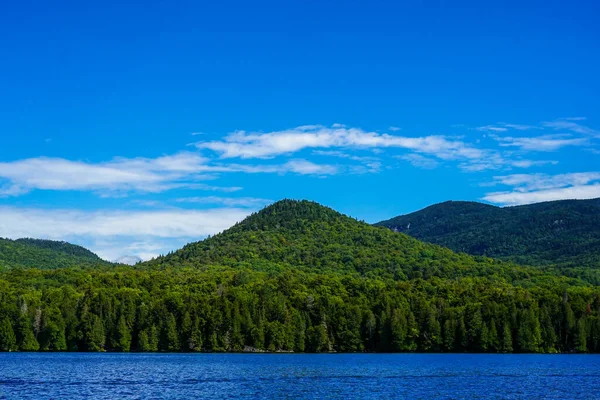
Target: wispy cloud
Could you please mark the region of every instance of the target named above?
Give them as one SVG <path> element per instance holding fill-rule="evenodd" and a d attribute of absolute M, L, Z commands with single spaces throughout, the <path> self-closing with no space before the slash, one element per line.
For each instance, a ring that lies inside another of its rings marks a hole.
<path fill-rule="evenodd" d="M 564 188 L 548 189 L 531 192 L 500 192 L 490 193 L 483 197 L 483 200 L 493 203 L 507 206 L 529 204 L 540 202 L 570 199 L 591 199 L 600 197 L 600 184 L 591 184 L 593 185 L 573 186 Z"/>
<path fill-rule="evenodd" d="M 199 142 L 195 145 L 200 149 L 207 149 L 216 152 L 222 159 L 233 158 L 249 159 L 254 158 L 271 158 L 276 156 L 295 153 L 305 149 L 324 149 L 347 148 L 361 149 L 374 148 L 400 148 L 434 156 L 441 159 L 482 158 L 482 151 L 459 140 L 455 140 L 442 136 L 407 137 L 366 131 L 358 128 L 334 127 L 327 127 L 319 125 L 307 125 L 281 131 L 275 131 L 266 133 L 239 131 L 233 133 L 218 141 Z"/>
<path fill-rule="evenodd" d="M 483 157 L 476 159 L 466 160 L 462 162 L 458 165 L 459 169 L 466 172 L 480 172 L 488 170 L 497 170 L 509 167 L 510 165 L 510 160 L 506 159 L 502 154 L 497 151 L 491 150 L 486 150 Z"/>
<path fill-rule="evenodd" d="M 39 157 L 9 162 L 0 162 L 0 196 L 15 196 L 27 193 L 34 189 L 45 190 L 70 190 L 93 191 L 104 197 L 111 196 L 121 196 L 130 192 L 156 193 L 181 188 L 200 190 L 229 192 L 238 191 L 240 187 L 222 187 L 215 185 L 209 185 L 200 181 L 214 179 L 221 173 L 267 173 L 311 175 L 324 176 L 338 173 L 338 167 L 325 164 L 318 164 L 302 159 L 294 159 L 282 164 L 260 165 L 214 163 L 210 160 L 195 153 L 185 152 L 156 158 L 116 158 L 107 162 L 94 163 L 56 158 Z"/>
<path fill-rule="evenodd" d="M 227 207 L 250 207 L 254 208 L 258 207 L 263 206 L 272 202 L 272 200 L 262 198 L 244 197 L 232 198 L 228 197 L 210 196 L 204 197 L 192 197 L 182 198 L 176 199 L 177 202 L 182 203 L 211 204 L 216 204 L 221 205 Z"/>
<path fill-rule="evenodd" d="M 600 172 L 584 172 L 582 173 L 573 173 L 553 175 L 543 174 L 518 174 L 495 177 L 493 183 L 512 187 L 511 191 L 504 191 L 488 193 L 483 198 L 483 200 L 502 205 L 512 205 L 527 204 L 544 201 L 568 199 L 587 199 L 600 197 Z"/>
<path fill-rule="evenodd" d="M 515 124 L 503 124 L 504 127 L 511 129 L 522 131 L 530 130 L 535 129 L 540 129 L 540 127 L 535 126 L 531 125 Z"/>
<path fill-rule="evenodd" d="M 239 172 L 255 174 L 256 173 L 275 173 L 280 174 L 293 173 L 301 175 L 314 175 L 319 176 L 334 175 L 340 173 L 340 168 L 334 165 L 328 164 L 319 164 L 303 159 L 293 159 L 282 164 L 257 164 L 253 165 L 245 164 L 228 164 L 216 165 L 214 168 L 220 172 Z"/>
<path fill-rule="evenodd" d="M 549 165 L 554 165 L 558 164 L 558 161 L 552 160 L 535 160 L 522 159 L 518 160 L 514 160 L 510 162 L 513 167 L 524 168 L 528 168 L 536 166 L 541 166 L 551 164 Z"/>
<path fill-rule="evenodd" d="M 573 117 L 569 118 L 558 119 L 553 121 L 549 121 L 542 123 L 542 126 L 556 130 L 570 131 L 575 133 L 587 135 L 596 138 L 600 138 L 600 131 L 590 128 L 579 123 L 581 121 L 586 119 L 582 117 Z"/>
<path fill-rule="evenodd" d="M 367 162 L 380 161 L 380 157 L 366 156 L 362 156 L 346 153 L 341 151 L 333 150 L 313 150 L 312 154 L 321 156 L 325 156 L 343 158 L 355 161 L 363 162 Z"/>
<path fill-rule="evenodd" d="M 492 132 L 499 133 L 506 132 L 510 130 L 526 131 L 536 129 L 541 129 L 541 127 L 532 125 L 516 124 L 506 123 L 502 122 L 497 124 L 481 126 L 474 129 L 483 132 Z"/>
<path fill-rule="evenodd" d="M 419 154 L 411 153 L 413 154 L 408 154 L 395 157 L 397 158 L 406 161 L 416 167 L 424 169 L 433 169 L 439 166 L 439 162 L 437 160 L 423 156 Z"/>
<path fill-rule="evenodd" d="M 569 138 L 564 135 L 543 135 L 545 136 L 529 137 L 502 137 L 494 136 L 494 139 L 499 142 L 499 145 L 505 147 L 518 147 L 523 150 L 532 151 L 554 151 L 567 146 L 580 146 L 588 143 L 588 138 Z"/>
<path fill-rule="evenodd" d="M 158 192 L 185 185 L 184 178 L 188 178 L 195 181 L 210 178 L 201 174 L 202 166 L 207 162 L 205 158 L 193 153 L 178 153 L 178 154 L 151 159 L 145 158 L 136 158 L 130 159 L 116 158 L 109 162 L 95 163 L 43 157 L 0 163 L 0 178 L 6 180 L 0 194 L 6 195 L 23 194 L 33 189 L 54 190 L 101 190 L 114 192 L 123 191 Z"/>
<path fill-rule="evenodd" d="M 499 126 L 489 125 L 485 125 L 487 126 L 482 126 L 475 128 L 475 130 L 483 132 L 505 132 L 509 129 L 508 128 Z"/>

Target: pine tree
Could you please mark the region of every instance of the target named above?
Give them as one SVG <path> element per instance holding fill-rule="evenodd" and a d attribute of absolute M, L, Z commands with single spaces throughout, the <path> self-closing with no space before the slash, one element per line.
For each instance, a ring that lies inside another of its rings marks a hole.
<path fill-rule="evenodd" d="M 0 351 L 6 352 L 18 350 L 16 338 L 11 321 L 7 316 L 0 323 Z"/>
<path fill-rule="evenodd" d="M 117 349 L 122 352 L 129 352 L 130 350 L 132 338 L 130 330 L 123 315 L 121 315 L 117 324 L 116 341 L 117 345 Z"/>
<path fill-rule="evenodd" d="M 104 328 L 103 323 L 99 316 L 95 314 L 88 314 L 87 320 L 84 327 L 83 334 L 83 339 L 85 346 L 88 351 L 104 351 L 106 341 L 105 332 Z"/>
<path fill-rule="evenodd" d="M 491 318 L 490 325 L 488 339 L 489 346 L 488 346 L 490 350 L 496 351 L 496 352 L 500 350 L 500 344 L 497 330 L 495 320 Z"/>
<path fill-rule="evenodd" d="M 39 344 L 36 339 L 33 331 L 33 327 L 29 319 L 26 314 L 21 314 L 18 321 L 16 329 L 17 338 L 18 346 L 21 351 L 35 351 L 39 350 Z"/>
<path fill-rule="evenodd" d="M 434 350 L 439 350 L 439 345 L 442 343 L 441 328 L 440 324 L 436 317 L 437 312 L 432 305 L 428 311 L 424 329 L 421 335 L 424 338 L 423 343 L 423 350 L 427 351 Z"/>
<path fill-rule="evenodd" d="M 557 336 L 551 320 L 550 315 L 547 309 L 543 308 L 540 314 L 540 323 L 542 334 L 542 341 L 545 352 L 550 353 L 556 353 Z"/>
<path fill-rule="evenodd" d="M 575 339 L 576 350 L 579 352 L 584 353 L 588 351 L 587 346 L 587 333 L 586 322 L 583 316 L 577 322 L 576 334 Z"/>
<path fill-rule="evenodd" d="M 444 322 L 443 329 L 443 337 L 444 335 L 443 344 L 445 351 L 454 351 L 456 342 L 456 334 L 457 328 L 455 319 L 449 318 Z"/>
<path fill-rule="evenodd" d="M 64 326 L 64 322 L 61 314 L 58 309 L 49 309 L 44 313 L 44 317 L 42 323 L 42 329 L 40 333 L 40 349 L 44 351 L 66 351 L 67 349 Z"/>
<path fill-rule="evenodd" d="M 519 326 L 517 333 L 517 342 L 521 351 L 530 352 L 537 352 L 541 343 L 541 330 L 539 322 L 532 308 L 520 311 Z"/>
<path fill-rule="evenodd" d="M 389 332 L 391 349 L 395 351 L 400 351 L 405 350 L 407 341 L 407 331 L 408 325 L 406 317 L 402 309 L 393 309 L 391 317 L 389 320 L 390 327 Z"/>
<path fill-rule="evenodd" d="M 574 314 L 570 305 L 568 302 L 563 302 L 563 318 L 562 329 L 563 345 L 565 350 L 572 349 L 572 341 L 575 334 L 576 322 Z"/>
<path fill-rule="evenodd" d="M 158 351 L 158 346 L 159 338 L 158 329 L 153 325 L 146 328 L 141 331 L 138 336 L 138 350 L 144 352 L 154 352 Z"/>
<path fill-rule="evenodd" d="M 486 323 L 484 322 L 483 321 L 481 328 L 479 340 L 479 350 L 484 351 L 484 352 L 488 350 L 489 344 L 489 331 Z"/>
<path fill-rule="evenodd" d="M 307 330 L 307 347 L 309 351 L 314 352 L 323 352 L 328 350 L 328 346 L 329 342 L 327 332 L 323 324 L 319 324 L 311 327 Z"/>
<path fill-rule="evenodd" d="M 183 316 L 181 323 L 181 343 L 183 343 L 183 351 L 187 351 L 191 350 L 190 348 L 192 329 L 192 319 L 190 313 L 186 311 Z"/>
<path fill-rule="evenodd" d="M 502 344 L 501 348 L 502 352 L 507 353 L 509 353 L 513 351 L 513 347 L 512 342 L 513 342 L 511 329 L 508 323 L 505 322 L 503 330 Z"/>
<path fill-rule="evenodd" d="M 461 315 L 458 322 L 457 337 L 458 346 L 461 351 L 463 351 L 467 350 L 469 344 L 469 340 L 466 327 L 465 324 L 464 317 Z"/>
<path fill-rule="evenodd" d="M 413 313 L 409 310 L 407 320 L 407 330 L 405 350 L 410 351 L 414 351 L 418 348 L 417 344 L 417 340 L 420 334 L 419 326 L 417 322 Z"/>
<path fill-rule="evenodd" d="M 188 351 L 197 352 L 202 351 L 203 341 L 202 336 L 202 332 L 200 326 L 200 322 L 197 316 L 193 316 L 195 317 L 191 320 L 191 324 L 189 336 L 186 342 Z"/>
<path fill-rule="evenodd" d="M 181 349 L 179 340 L 179 336 L 177 330 L 177 325 L 175 317 L 170 313 L 168 313 L 163 327 L 163 344 L 162 348 L 166 351 L 173 352 L 179 351 Z"/>
<path fill-rule="evenodd" d="M 298 312 L 294 317 L 294 334 L 295 332 L 294 341 L 294 345 L 293 350 L 296 352 L 305 352 L 305 333 L 306 329 L 304 320 L 301 314 Z"/>
<path fill-rule="evenodd" d="M 377 328 L 377 322 L 375 316 L 371 310 L 366 310 L 363 316 L 362 329 L 362 334 L 364 346 L 367 351 L 371 351 L 375 350 L 375 340 Z"/>
<path fill-rule="evenodd" d="M 483 321 L 481 310 L 477 309 L 473 314 L 469 321 L 468 335 L 468 339 L 470 346 L 471 350 L 481 350 L 481 345 L 480 340 Z"/>

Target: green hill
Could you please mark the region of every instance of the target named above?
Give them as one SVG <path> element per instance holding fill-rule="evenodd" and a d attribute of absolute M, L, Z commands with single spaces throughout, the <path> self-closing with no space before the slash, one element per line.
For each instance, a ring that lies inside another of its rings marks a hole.
<path fill-rule="evenodd" d="M 498 274 L 513 280 L 523 275 L 539 273 L 534 269 L 525 269 L 483 257 L 475 258 L 465 254 L 458 254 L 446 248 L 422 242 L 403 234 L 397 234 L 381 227 L 375 227 L 341 214 L 331 209 L 310 201 L 282 200 L 271 205 L 247 218 L 224 232 L 199 242 L 191 243 L 176 252 L 140 265 L 140 267 L 160 267 L 220 265 L 246 267 L 257 269 L 280 269 L 290 267 L 299 267 L 311 271 L 357 273 L 368 276 L 385 276 L 400 280 L 433 277 L 485 276 Z"/>
<path fill-rule="evenodd" d="M 92 252 L 80 246 L 61 241 L 57 241 L 25 238 L 15 240 L 0 238 L 0 269 L 23 268 L 29 268 L 50 269 L 72 267 L 80 267 L 106 265 L 112 264 L 102 259 Z"/>
<path fill-rule="evenodd" d="M 450 248 L 455 251 L 513 261 L 520 264 L 537 265 L 555 265 L 563 267 L 600 267 L 600 198 L 590 200 L 567 200 L 504 208 L 473 202 L 450 201 L 430 206 L 422 210 L 375 224 L 408 234 L 418 239 Z"/>

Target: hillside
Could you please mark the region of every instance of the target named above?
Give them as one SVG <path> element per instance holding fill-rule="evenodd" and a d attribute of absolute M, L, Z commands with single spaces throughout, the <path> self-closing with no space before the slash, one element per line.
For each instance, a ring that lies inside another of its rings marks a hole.
<path fill-rule="evenodd" d="M 23 268 L 29 268 L 50 269 L 70 267 L 78 267 L 102 265 L 110 265 L 110 263 L 102 259 L 92 252 L 80 246 L 61 241 L 57 241 L 25 238 L 15 240 L 0 238 L 0 269 Z"/>
<path fill-rule="evenodd" d="M 474 202 L 451 201 L 433 205 L 422 210 L 375 224 L 408 234 L 418 239 L 450 248 L 455 251 L 513 261 L 521 264 L 536 265 L 555 265 L 565 267 L 600 267 L 600 198 L 590 200 L 566 200 L 503 208 Z"/>
<path fill-rule="evenodd" d="M 485 258 L 474 258 L 465 254 L 457 254 L 446 248 L 424 243 L 408 236 L 358 221 L 314 202 L 305 201 L 283 200 L 269 206 L 222 233 L 198 242 L 192 243 L 173 253 L 142 264 L 141 267 L 191 266 L 195 267 L 207 265 L 247 266 L 256 269 L 279 269 L 287 267 L 302 267 L 311 271 L 330 272 L 356 272 L 363 275 L 382 275 L 402 280 L 415 278 L 473 276 L 483 276 L 497 274 L 514 279 L 518 276 L 538 273 L 533 269 L 524 269 Z"/>

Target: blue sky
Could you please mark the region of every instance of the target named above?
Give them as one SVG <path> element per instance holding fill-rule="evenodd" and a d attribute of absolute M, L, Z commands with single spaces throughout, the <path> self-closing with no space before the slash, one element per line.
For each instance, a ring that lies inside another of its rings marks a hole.
<path fill-rule="evenodd" d="M 30 236 L 66 240 L 87 246 L 109 260 L 126 254 L 149 258 L 224 229 L 268 203 L 283 198 L 304 198 L 317 201 L 371 223 L 445 200 L 476 200 L 498 205 L 514 205 L 555 199 L 600 197 L 600 6 L 594 1 L 466 2 L 462 1 L 276 2 L 111 2 L 96 3 L 23 1 L 7 4 L 0 15 L 0 237 Z"/>

